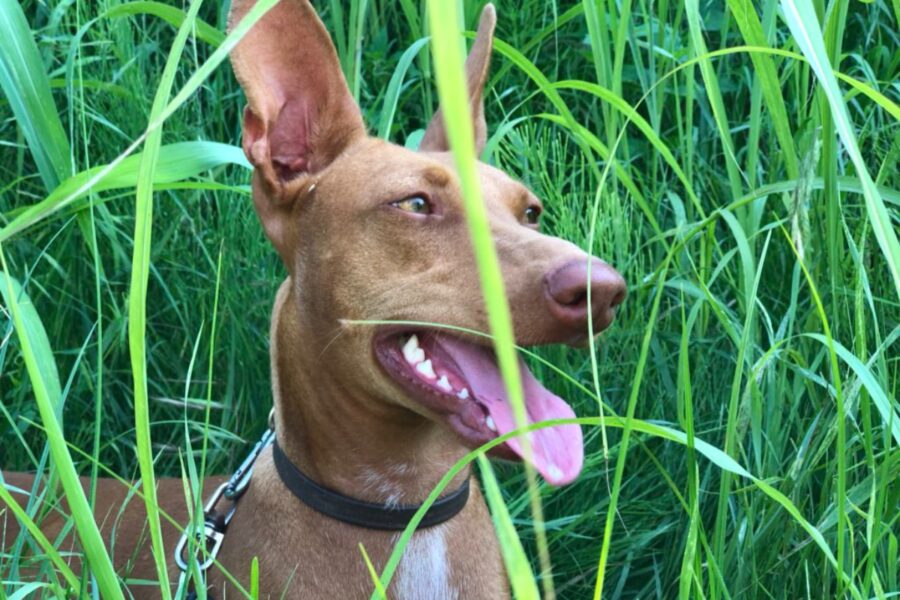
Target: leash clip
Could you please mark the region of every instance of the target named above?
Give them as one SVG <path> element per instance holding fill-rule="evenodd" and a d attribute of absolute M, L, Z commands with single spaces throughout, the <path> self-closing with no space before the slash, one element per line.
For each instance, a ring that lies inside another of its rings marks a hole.
<path fill-rule="evenodd" d="M 191 537 L 190 526 L 184 530 L 175 549 L 174 560 L 181 573 L 177 590 L 189 589 L 189 598 L 195 597 L 189 578 L 190 566 L 188 560 L 194 563 L 200 581 L 205 581 L 206 572 L 212 567 L 222 546 L 227 529 L 236 511 L 238 502 L 249 486 L 253 472 L 253 467 L 261 452 L 275 440 L 274 408 L 269 418 L 270 428 L 266 431 L 228 481 L 217 488 L 207 501 L 203 510 L 203 530 L 193 535 L 195 547 L 192 558 L 188 558 L 187 551 Z M 223 512 L 216 510 L 217 505 L 223 497 L 231 503 L 227 511 Z"/>
<path fill-rule="evenodd" d="M 214 510 L 217 503 L 224 496 L 228 483 L 220 486 L 208 501 L 204 509 L 204 520 L 203 531 L 195 536 L 197 548 L 194 559 L 202 573 L 208 570 L 215 561 L 224 539 L 225 531 L 236 510 L 236 505 L 232 505 L 227 513 L 221 515 Z M 175 555 L 175 563 L 181 571 L 186 573 L 190 568 L 187 559 L 186 552 L 190 537 L 189 531 L 185 530 L 176 546 Z"/>

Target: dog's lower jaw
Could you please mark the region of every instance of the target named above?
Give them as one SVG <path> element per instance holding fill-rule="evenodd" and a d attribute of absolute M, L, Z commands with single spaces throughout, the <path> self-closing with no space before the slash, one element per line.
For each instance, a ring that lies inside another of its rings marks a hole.
<path fill-rule="evenodd" d="M 353 398 L 337 378 L 329 377 L 318 345 L 306 343 L 289 279 L 280 289 L 274 306 L 271 335 L 273 387 L 279 443 L 291 460 L 318 483 L 349 496 L 372 502 L 407 504 L 421 503 L 447 471 L 467 451 L 449 430 L 399 407 L 381 406 L 366 407 L 364 398 Z M 253 556 L 259 557 L 262 597 L 282 597 L 321 597 L 366 598 L 374 587 L 358 548 L 361 543 L 377 569 L 381 571 L 401 534 L 354 527 L 325 516 L 304 505 L 281 483 L 267 450 L 255 468 L 252 484 L 239 506 L 220 554 L 220 563 L 241 581 L 245 581 Z M 475 484 L 465 509 L 444 524 L 414 534 L 387 593 L 392 598 L 508 598 L 506 578 L 490 515 Z M 468 469 L 447 486 L 447 492 L 456 489 L 469 474 Z M 222 586 L 222 576 L 213 574 L 212 583 Z"/>

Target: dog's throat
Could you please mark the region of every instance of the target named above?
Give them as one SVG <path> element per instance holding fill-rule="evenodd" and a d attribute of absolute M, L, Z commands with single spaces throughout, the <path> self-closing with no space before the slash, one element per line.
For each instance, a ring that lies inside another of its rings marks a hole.
<path fill-rule="evenodd" d="M 352 525 L 376 530 L 401 531 L 405 529 L 422 505 L 396 504 L 378 504 L 362 501 L 321 486 L 312 480 L 293 464 L 276 441 L 273 445 L 273 458 L 277 473 L 282 482 L 295 497 L 314 510 L 329 517 Z M 469 497 L 469 482 L 467 478 L 456 491 L 435 501 L 419 522 L 417 529 L 427 528 L 446 522 L 463 510 Z"/>

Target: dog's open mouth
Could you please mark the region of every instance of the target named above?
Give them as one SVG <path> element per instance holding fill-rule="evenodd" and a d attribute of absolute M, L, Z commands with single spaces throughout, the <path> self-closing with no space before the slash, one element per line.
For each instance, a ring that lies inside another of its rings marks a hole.
<path fill-rule="evenodd" d="M 445 333 L 428 330 L 383 333 L 375 338 L 374 347 L 376 356 L 389 375 L 427 409 L 443 418 L 469 447 L 475 448 L 492 439 L 516 429 L 514 414 L 492 350 Z M 533 465 L 549 483 L 559 486 L 569 483 L 577 477 L 583 465 L 583 442 L 581 428 L 577 425 L 561 425 L 530 432 Z M 528 419 L 531 424 L 554 419 L 574 418 L 574 412 L 568 404 L 541 385 L 520 358 L 519 364 Z M 522 458 L 525 453 L 517 436 L 497 447 L 495 453 L 506 458 Z"/>

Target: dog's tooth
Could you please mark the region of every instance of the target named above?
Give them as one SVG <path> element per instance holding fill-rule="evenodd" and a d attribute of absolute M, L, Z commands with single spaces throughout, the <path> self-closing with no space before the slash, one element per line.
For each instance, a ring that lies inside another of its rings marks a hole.
<path fill-rule="evenodd" d="M 497 432 L 497 428 L 495 423 L 493 419 L 490 415 L 488 415 L 485 420 L 485 422 L 488 428 L 489 429 L 494 432 Z"/>
<path fill-rule="evenodd" d="M 430 379 L 435 379 L 436 377 L 431 360 L 429 359 L 422 361 L 416 365 L 416 370 L 423 375 Z"/>
<path fill-rule="evenodd" d="M 469 392 L 467 388 L 464 388 L 457 393 L 457 397 L 464 400 L 469 398 Z"/>
<path fill-rule="evenodd" d="M 419 347 L 418 338 L 416 334 L 412 334 L 407 337 L 405 342 L 403 346 L 404 351 L 406 352 L 410 351 Z"/>
<path fill-rule="evenodd" d="M 453 389 L 446 375 L 442 375 L 438 380 L 436 385 L 443 390 L 450 393 Z"/>
<path fill-rule="evenodd" d="M 416 365 L 424 360 L 424 351 L 420 348 L 417 336 L 412 334 L 402 348 L 402 352 L 405 359 L 412 365 Z"/>

